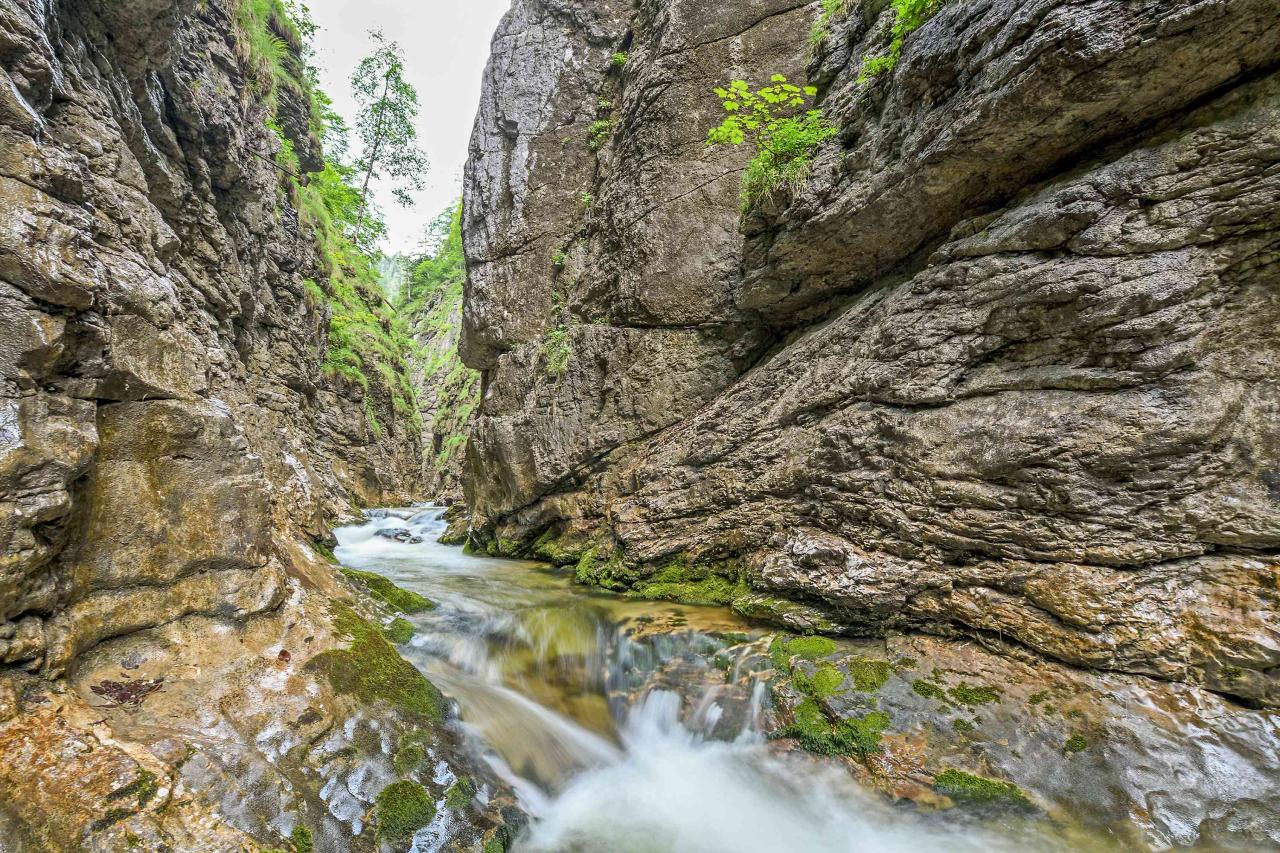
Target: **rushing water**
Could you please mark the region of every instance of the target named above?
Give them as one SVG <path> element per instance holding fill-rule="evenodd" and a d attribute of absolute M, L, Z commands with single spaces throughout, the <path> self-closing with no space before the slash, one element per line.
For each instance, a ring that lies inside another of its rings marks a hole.
<path fill-rule="evenodd" d="M 692 608 L 595 594 L 573 585 L 568 574 L 532 563 L 481 558 L 435 542 L 445 527 L 438 509 L 388 511 L 362 525 L 337 530 L 337 555 L 345 565 L 375 571 L 438 602 L 438 609 L 412 618 L 417 632 L 405 654 L 459 704 L 463 724 L 481 747 L 494 772 L 513 787 L 533 821 L 516 849 L 526 851 L 680 851 L 684 853 L 959 851 L 1047 850 L 1059 846 L 1010 828 L 960 824 L 894 806 L 858 787 L 847 773 L 803 755 L 772 750 L 760 730 L 767 701 L 765 635 L 721 608 Z M 403 529 L 421 542 L 397 542 L 384 534 Z"/>

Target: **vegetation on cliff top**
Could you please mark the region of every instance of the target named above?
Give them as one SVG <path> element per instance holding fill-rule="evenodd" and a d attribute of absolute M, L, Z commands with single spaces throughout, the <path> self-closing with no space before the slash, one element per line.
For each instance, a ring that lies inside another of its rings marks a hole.
<path fill-rule="evenodd" d="M 250 83 L 270 112 L 265 124 L 277 141 L 276 163 L 281 170 L 281 185 L 303 222 L 313 230 L 318 252 L 318 275 L 306 281 L 306 297 L 315 307 L 326 306 L 329 313 L 328 347 L 323 356 L 323 373 L 360 390 L 371 432 L 378 438 L 384 433 L 377 401 L 384 401 L 395 416 L 421 428 L 414 388 L 409 378 L 410 339 L 406 321 L 385 298 L 380 286 L 378 242 L 385 233 L 380 211 L 368 201 L 368 178 L 382 171 L 397 175 L 387 164 L 389 150 L 399 165 L 413 158 L 404 152 L 403 128 L 384 117 L 393 113 L 403 119 L 411 91 L 397 86 L 394 108 L 387 105 L 374 78 L 384 69 L 378 58 L 396 47 L 381 41 L 369 60 L 369 72 L 360 81 L 377 89 L 358 125 L 367 152 L 356 164 L 347 163 L 349 129 L 316 82 L 316 70 L 307 64 L 310 40 L 316 30 L 304 3 L 295 0 L 234 0 L 238 38 Z M 305 126 L 323 144 L 324 162 L 321 171 L 302 176 L 297 147 L 309 141 L 290 137 L 285 128 L 292 126 L 283 112 L 286 103 L 302 104 L 306 110 Z M 363 187 L 356 187 L 361 174 L 365 180 Z"/>

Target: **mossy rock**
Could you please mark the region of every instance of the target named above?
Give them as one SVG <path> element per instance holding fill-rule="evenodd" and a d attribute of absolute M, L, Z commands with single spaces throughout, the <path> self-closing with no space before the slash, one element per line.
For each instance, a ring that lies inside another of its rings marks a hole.
<path fill-rule="evenodd" d="M 312 834 L 308 828 L 304 825 L 298 824 L 294 829 L 290 836 L 295 853 L 312 853 L 314 847 Z"/>
<path fill-rule="evenodd" d="M 332 608 L 335 630 L 352 639 L 349 648 L 324 652 L 312 659 L 307 666 L 324 674 L 336 691 L 357 697 L 363 703 L 370 704 L 382 700 L 401 710 L 437 723 L 444 720 L 445 701 L 439 690 L 415 667 L 403 658 L 376 627 L 363 619 L 347 606 L 334 601 Z"/>
<path fill-rule="evenodd" d="M 829 756 L 854 756 L 865 759 L 881 751 L 881 736 L 892 725 L 889 715 L 882 712 L 872 712 L 863 716 L 832 721 L 816 699 L 808 696 L 794 709 L 792 723 L 782 731 L 782 736 L 793 737 L 808 751 Z"/>
<path fill-rule="evenodd" d="M 402 618 L 396 617 L 391 624 L 383 628 L 383 633 L 389 642 L 398 645 L 402 645 L 409 642 L 412 638 L 414 634 L 414 626 L 406 620 Z"/>
<path fill-rule="evenodd" d="M 421 731 L 414 731 L 403 736 L 393 757 L 392 763 L 397 774 L 406 775 L 412 772 L 422 765 L 428 756 L 427 748 L 431 745 L 433 739 L 428 733 Z"/>
<path fill-rule="evenodd" d="M 436 607 L 435 603 L 417 593 L 400 588 L 388 579 L 375 573 L 346 568 L 342 568 L 342 572 L 346 577 L 359 584 L 374 598 L 400 613 L 411 614 L 429 611 Z"/>
<path fill-rule="evenodd" d="M 445 791 L 445 806 L 451 810 L 458 811 L 467 808 L 475 797 L 476 791 L 474 784 L 469 777 L 461 777 Z"/>
<path fill-rule="evenodd" d="M 1032 804 L 1023 791 L 1013 783 L 985 778 L 954 769 L 947 769 L 936 777 L 934 783 L 934 790 L 961 804 L 985 806 L 1004 806 L 1025 809 L 1032 808 Z"/>
<path fill-rule="evenodd" d="M 419 783 L 405 780 L 391 784 L 375 797 L 378 834 L 380 839 L 394 844 L 409 841 L 417 831 L 430 824 L 437 812 L 430 793 Z"/>

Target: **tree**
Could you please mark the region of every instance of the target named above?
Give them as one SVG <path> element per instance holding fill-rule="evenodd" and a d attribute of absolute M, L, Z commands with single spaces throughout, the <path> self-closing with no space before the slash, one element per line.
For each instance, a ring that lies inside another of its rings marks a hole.
<path fill-rule="evenodd" d="M 417 91 L 403 78 L 404 62 L 401 47 L 394 41 L 387 40 L 383 33 L 375 30 L 369 33 L 375 47 L 373 53 L 363 59 L 352 76 L 352 87 L 361 109 L 355 127 L 363 148 L 362 158 L 356 163 L 356 171 L 363 174 L 354 240 L 360 246 L 369 199 L 370 183 L 375 178 L 387 178 L 398 183 L 391 190 L 399 204 L 412 206 L 411 192 L 425 187 L 425 174 L 429 166 L 427 159 L 417 146 L 415 123 L 419 109 Z"/>

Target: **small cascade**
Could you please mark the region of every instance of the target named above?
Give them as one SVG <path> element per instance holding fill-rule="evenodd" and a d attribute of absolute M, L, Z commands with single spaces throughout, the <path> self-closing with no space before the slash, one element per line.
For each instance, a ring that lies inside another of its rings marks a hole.
<path fill-rule="evenodd" d="M 516 849 L 532 851 L 680 851 L 684 853 L 741 853 L 783 851 L 993 851 L 1029 849 L 1027 839 L 973 825 L 961 832 L 925 815 L 897 810 L 859 786 L 844 766 L 803 754 L 773 750 L 765 733 L 770 708 L 768 634 L 724 609 L 635 601 L 574 586 L 570 573 L 539 564 L 469 555 L 436 542 L 446 526 L 440 509 L 369 510 L 365 524 L 337 530 L 337 556 L 345 565 L 377 572 L 439 604 L 435 610 L 412 617 L 416 636 L 401 650 L 459 705 L 461 724 L 496 775 L 514 791 L 533 821 Z M 433 849 L 424 836 L 414 849 Z"/>

